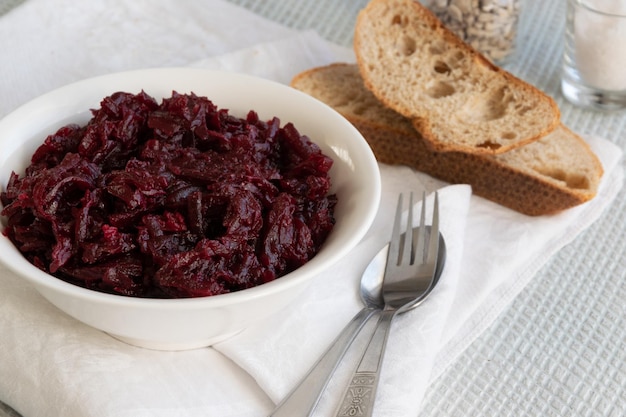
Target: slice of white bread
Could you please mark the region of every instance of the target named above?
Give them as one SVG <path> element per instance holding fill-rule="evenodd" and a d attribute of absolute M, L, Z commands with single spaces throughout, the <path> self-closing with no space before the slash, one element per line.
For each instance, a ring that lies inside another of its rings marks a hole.
<path fill-rule="evenodd" d="M 448 182 L 470 184 L 476 194 L 527 215 L 541 215 L 553 213 L 576 206 L 593 198 L 596 194 L 603 171 L 601 163 L 584 140 L 562 125 L 542 139 L 503 154 L 491 155 L 433 151 L 413 127 L 409 120 L 382 105 L 370 91 L 365 89 L 356 64 L 333 64 L 328 66 L 311 69 L 297 75 L 291 83 L 293 87 L 306 93 L 331 106 L 356 126 L 369 143 L 379 161 L 384 163 L 406 165 Z"/>
<path fill-rule="evenodd" d="M 425 7 L 415 0 L 372 0 L 359 14 L 355 29 L 354 48 L 361 74 L 366 86 L 382 103 L 411 120 L 434 150 L 493 154 L 505 152 L 538 139 L 556 128 L 560 122 L 560 112 L 554 100 L 533 86 L 492 64 L 483 56 L 451 32 Z"/>

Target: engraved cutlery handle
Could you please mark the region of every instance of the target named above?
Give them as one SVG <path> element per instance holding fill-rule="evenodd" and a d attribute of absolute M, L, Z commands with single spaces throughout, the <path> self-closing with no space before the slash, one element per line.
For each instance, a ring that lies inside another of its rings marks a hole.
<path fill-rule="evenodd" d="M 291 392 L 281 401 L 268 417 L 279 417 L 310 416 L 319 401 L 321 394 L 329 381 L 338 364 L 343 357 L 348 348 L 364 325 L 376 310 L 367 308 L 363 308 L 346 326 L 320 359 L 312 367 L 307 374 Z"/>
<path fill-rule="evenodd" d="M 336 417 L 372 417 L 376 391 L 380 374 L 380 367 L 383 357 L 391 322 L 397 310 L 383 310 L 371 339 L 360 361 L 349 382 L 349 385 L 337 411 Z"/>

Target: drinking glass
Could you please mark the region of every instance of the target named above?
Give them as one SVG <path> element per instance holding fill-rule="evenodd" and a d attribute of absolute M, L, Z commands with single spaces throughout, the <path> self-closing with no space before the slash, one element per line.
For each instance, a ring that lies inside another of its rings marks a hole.
<path fill-rule="evenodd" d="M 626 1 L 618 0 L 568 0 L 566 22 L 565 42 L 561 88 L 564 96 L 575 105 L 587 108 L 612 110 L 626 108 Z"/>

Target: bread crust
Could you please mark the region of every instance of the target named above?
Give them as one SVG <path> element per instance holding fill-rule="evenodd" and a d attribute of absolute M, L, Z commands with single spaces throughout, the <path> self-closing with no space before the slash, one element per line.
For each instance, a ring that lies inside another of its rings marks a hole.
<path fill-rule="evenodd" d="M 439 152 L 431 150 L 417 135 L 396 131 L 391 139 L 388 127 L 376 125 L 370 121 L 348 115 L 344 115 L 361 133 L 370 145 L 378 160 L 383 163 L 398 165 L 406 165 L 437 178 L 450 183 L 471 185 L 474 194 L 526 215 L 533 216 L 553 214 L 574 207 L 590 200 L 596 195 L 597 189 L 590 190 L 566 188 L 542 176 L 534 176 L 513 166 L 503 164 L 488 156 L 458 152 Z"/>
<path fill-rule="evenodd" d="M 339 63 L 304 71 L 294 77 L 290 85 L 332 106 L 358 129 L 370 145 L 378 160 L 383 163 L 408 166 L 450 183 L 470 184 L 475 194 L 524 214 L 535 216 L 555 213 L 589 201 L 596 195 L 602 173 L 601 163 L 585 141 L 562 124 L 550 134 L 524 147 L 499 155 L 474 154 L 462 152 L 441 152 L 433 150 L 413 127 L 409 120 L 382 105 L 371 92 L 364 87 L 357 65 Z M 527 166 L 529 160 L 535 161 L 534 155 L 540 155 L 545 147 L 560 160 L 542 167 Z M 565 159 L 565 150 L 576 157 L 576 161 Z M 572 162 L 576 162 L 579 166 L 572 166 Z"/>
<path fill-rule="evenodd" d="M 481 154 L 499 154 L 535 141 L 557 128 L 560 123 L 560 112 L 555 101 L 540 90 L 493 64 L 449 30 L 425 7 L 415 0 L 372 0 L 359 14 L 355 28 L 354 48 L 361 75 L 367 88 L 386 106 L 408 118 L 434 151 L 458 151 Z"/>

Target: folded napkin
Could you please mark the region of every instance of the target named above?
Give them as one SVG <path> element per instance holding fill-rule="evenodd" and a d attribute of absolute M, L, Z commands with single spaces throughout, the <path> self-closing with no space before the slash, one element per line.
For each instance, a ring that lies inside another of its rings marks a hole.
<path fill-rule="evenodd" d="M 381 166 L 383 194 L 380 210 L 370 231 L 357 248 L 330 271 L 317 277 L 305 296 L 271 319 L 211 348 L 182 352 L 158 352 L 129 346 L 73 320 L 54 308 L 31 288 L 5 269 L 0 269 L 0 371 L 0 398 L 26 417 L 45 416 L 265 416 L 293 386 L 359 308 L 358 281 L 369 260 L 388 239 L 398 192 L 440 190 L 442 227 L 448 249 L 448 258 L 441 282 L 422 306 L 397 318 L 390 335 L 376 409 L 376 416 L 416 416 L 426 388 L 498 315 L 554 253 L 597 219 L 622 186 L 621 151 L 607 140 L 587 138 L 605 166 L 606 173 L 598 197 L 586 204 L 556 215 L 530 218 L 472 195 L 467 185 L 451 186 L 405 167 Z M 327 43 L 311 32 L 296 33 L 219 0 L 206 1 L 201 7 L 192 1 L 169 2 L 165 0 L 127 2 L 115 0 L 78 3 L 67 0 L 31 0 L 0 19 L 0 57 L 13 65 L 0 67 L 0 79 L 15 81 L 0 85 L 0 116 L 21 103 L 58 85 L 105 72 L 163 65 L 189 65 L 249 73 L 286 83 L 300 70 L 337 61 L 354 59 L 350 50 Z M 356 354 L 352 351 L 322 400 L 316 415 L 331 415 Z"/>
<path fill-rule="evenodd" d="M 413 190 L 418 198 L 422 191 L 430 191 L 430 180 L 408 169 L 383 166 L 383 204 L 374 225 L 357 248 L 330 271 L 316 278 L 306 294 L 283 312 L 215 347 L 252 374 L 273 400 L 277 403 L 325 349 L 341 329 L 362 306 L 358 295 L 359 279 L 371 260 L 389 240 L 398 193 Z M 420 397 L 425 389 L 432 366 L 458 284 L 462 258 L 467 215 L 470 204 L 471 189 L 468 185 L 439 186 L 441 232 L 445 239 L 447 251 L 446 264 L 438 285 L 424 302 L 417 308 L 398 316 L 393 323 L 382 370 L 376 412 L 377 416 L 394 416 L 415 415 Z M 361 352 L 355 349 L 346 359 L 331 382 L 326 395 L 315 415 L 328 416 L 332 414 Z M 362 341 L 357 340 L 356 346 L 362 346 L 372 332 L 370 325 Z M 431 218 L 432 194 L 427 203 L 427 218 Z"/>

